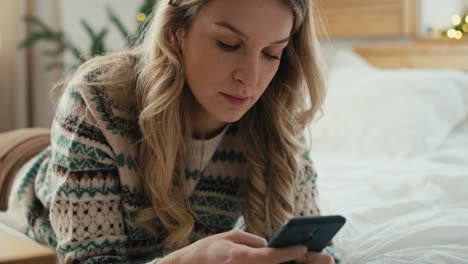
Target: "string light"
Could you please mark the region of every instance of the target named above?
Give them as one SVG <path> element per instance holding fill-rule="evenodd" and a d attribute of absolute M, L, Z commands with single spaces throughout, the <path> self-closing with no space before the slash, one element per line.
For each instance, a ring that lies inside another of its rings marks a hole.
<path fill-rule="evenodd" d="M 146 14 L 142 13 L 138 13 L 137 16 L 137 20 L 140 22 L 144 22 L 146 19 Z"/>
<path fill-rule="evenodd" d="M 451 39 L 455 38 L 456 34 L 456 30 L 454 29 L 449 29 L 447 32 L 447 37 L 451 38 Z"/>
<path fill-rule="evenodd" d="M 458 15 L 453 15 L 451 21 L 452 19 L 452 23 L 455 27 L 456 26 L 460 24 L 462 20 L 460 16 Z"/>
<path fill-rule="evenodd" d="M 441 35 L 440 36 L 455 40 L 460 40 L 464 38 L 468 38 L 468 13 L 465 12 L 463 15 L 454 14 L 451 18 L 451 21 L 453 25 L 453 27 L 448 29 L 444 31 L 443 30 Z M 435 35 L 436 30 L 432 30 L 432 31 Z"/>

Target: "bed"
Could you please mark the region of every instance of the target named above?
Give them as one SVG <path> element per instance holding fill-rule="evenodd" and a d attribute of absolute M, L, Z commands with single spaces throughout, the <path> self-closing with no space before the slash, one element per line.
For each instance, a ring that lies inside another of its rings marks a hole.
<path fill-rule="evenodd" d="M 329 92 L 325 103 L 323 116 L 311 125 L 311 155 L 315 161 L 320 177 L 319 185 L 323 214 L 342 214 L 349 221 L 336 238 L 336 248 L 345 263 L 468 263 L 468 74 L 461 71 L 427 69 L 404 69 L 384 70 L 373 67 L 354 53 L 342 53 L 337 56 L 337 60 L 341 60 L 341 66 L 333 69 L 329 77 Z"/>
<path fill-rule="evenodd" d="M 328 70 L 328 95 L 323 108 L 323 115 L 309 126 L 311 149 L 311 156 L 315 162 L 319 176 L 319 187 L 323 214 L 341 214 L 347 218 L 347 223 L 334 240 L 337 251 L 345 264 L 385 263 L 400 264 L 424 263 L 429 264 L 443 263 L 456 264 L 468 263 L 468 43 L 420 40 L 403 28 L 398 36 L 415 37 L 409 41 L 373 44 L 357 44 L 350 50 L 338 51 Z M 324 0 L 324 15 L 342 12 L 340 8 L 368 10 L 369 6 L 360 9 L 368 0 L 348 0 L 340 7 L 338 1 Z M 333 27 L 328 36 L 333 42 L 335 37 L 342 38 L 344 34 Z M 353 37 L 372 37 L 375 32 L 363 32 L 361 28 Z M 394 1 L 407 6 L 414 7 L 414 1 Z"/>

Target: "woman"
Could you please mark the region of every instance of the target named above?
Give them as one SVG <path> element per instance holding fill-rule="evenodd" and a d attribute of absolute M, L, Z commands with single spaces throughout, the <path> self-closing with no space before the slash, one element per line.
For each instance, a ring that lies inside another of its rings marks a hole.
<path fill-rule="evenodd" d="M 80 67 L 65 86 L 52 127 L 51 145 L 31 159 L 16 172 L 9 197 L 9 212 L 25 220 L 22 231 L 38 241 L 56 247 L 60 259 L 67 263 L 127 263 L 130 258 L 146 256 L 159 263 L 277 263 L 296 260 L 300 263 L 335 263 L 328 253 L 311 253 L 301 246 L 279 249 L 267 248 L 265 238 L 270 238 L 286 219 L 296 216 L 319 214 L 315 186 L 316 174 L 303 143 L 301 133 L 320 108 L 324 98 L 324 85 L 318 65 L 311 6 L 308 0 L 165 0 L 160 2 L 144 39 L 136 49 L 92 59 Z M 238 219 L 243 219 L 243 231 L 232 230 Z M 309 108 L 305 98 L 310 99 Z"/>

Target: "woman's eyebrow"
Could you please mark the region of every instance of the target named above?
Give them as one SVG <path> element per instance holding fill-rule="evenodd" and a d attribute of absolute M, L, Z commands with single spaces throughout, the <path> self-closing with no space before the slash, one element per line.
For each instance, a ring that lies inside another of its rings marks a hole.
<path fill-rule="evenodd" d="M 247 40 L 250 38 L 244 33 L 238 29 L 234 26 L 225 21 L 221 21 L 219 22 L 215 22 L 214 24 L 218 26 L 223 27 L 229 30 Z M 282 39 L 275 41 L 269 44 L 280 44 L 288 41 L 289 40 L 289 36 Z"/>

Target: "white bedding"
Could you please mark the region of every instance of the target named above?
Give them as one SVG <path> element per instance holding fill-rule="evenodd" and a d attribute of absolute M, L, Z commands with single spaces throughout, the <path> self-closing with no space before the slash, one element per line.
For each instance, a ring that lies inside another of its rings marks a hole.
<path fill-rule="evenodd" d="M 434 165 L 429 162 L 408 160 L 396 162 L 386 161 L 367 161 L 349 160 L 345 163 L 340 159 L 324 156 L 314 155 L 321 177 L 320 184 L 322 206 L 324 214 L 341 214 L 347 218 L 347 223 L 335 240 L 337 249 L 347 263 L 468 263 L 468 167 L 463 171 L 458 167 Z M 464 153 L 468 157 L 468 150 Z"/>
<path fill-rule="evenodd" d="M 352 94 L 347 94 L 346 98 L 330 97 L 325 107 L 322 125 L 311 125 L 313 144 L 311 153 L 319 174 L 319 187 L 323 214 L 341 214 L 347 218 L 347 223 L 335 238 L 336 248 L 345 264 L 383 263 L 402 264 L 427 263 L 468 264 L 468 121 L 467 100 L 462 108 L 451 109 L 452 98 L 468 98 L 468 82 L 457 82 L 460 94 L 455 95 L 441 93 L 433 109 L 448 109 L 457 115 L 444 118 L 436 125 L 443 126 L 437 131 L 417 130 L 423 127 L 429 127 L 434 124 L 420 122 L 431 121 L 429 118 L 415 119 L 419 122 L 408 123 L 404 118 L 413 118 L 414 113 L 425 116 L 427 108 L 423 111 L 410 113 L 390 122 L 386 119 L 375 115 L 377 111 L 361 111 L 357 116 L 353 109 L 341 109 L 345 112 L 336 113 L 340 106 L 346 106 L 338 100 L 353 100 L 357 97 L 370 94 L 365 89 L 375 89 L 371 87 L 360 90 L 355 87 L 329 87 L 335 89 L 354 89 Z M 356 135 L 366 132 L 362 127 L 348 126 L 345 131 L 332 132 L 340 126 L 333 118 L 345 120 L 351 124 L 365 124 L 361 120 L 373 120 L 373 123 L 367 123 L 373 130 L 381 133 L 367 139 L 346 138 L 346 132 Z M 415 145 L 418 137 L 437 135 L 440 142 L 425 141 L 425 145 Z M 390 129 L 389 124 L 398 126 L 392 128 L 401 133 L 383 134 Z M 395 147 L 390 151 L 378 147 L 388 146 L 390 139 Z M 337 104 L 328 116 L 327 105 Z M 380 72 L 377 74 L 401 74 L 393 72 Z M 356 107 L 366 109 L 362 104 Z M 412 134 L 408 132 L 415 132 L 424 134 Z M 430 115 L 443 114 L 435 112 Z M 342 92 L 334 90 L 338 95 Z M 420 99 L 425 100 L 422 93 Z M 357 83 L 365 83 L 361 80 Z"/>

